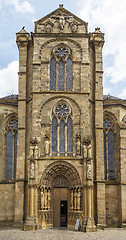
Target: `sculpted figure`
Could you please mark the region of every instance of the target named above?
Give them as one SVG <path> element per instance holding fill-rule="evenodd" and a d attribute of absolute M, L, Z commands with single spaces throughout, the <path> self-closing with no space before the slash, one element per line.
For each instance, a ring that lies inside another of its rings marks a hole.
<path fill-rule="evenodd" d="M 52 27 L 51 24 L 47 23 L 49 24 L 46 24 L 46 32 L 49 33 L 52 31 Z"/>
<path fill-rule="evenodd" d="M 91 163 L 88 162 L 87 165 L 87 179 L 90 180 L 91 180 Z"/>
<path fill-rule="evenodd" d="M 87 159 L 87 147 L 85 143 L 84 142 L 83 149 L 84 159 Z"/>
<path fill-rule="evenodd" d="M 76 32 L 77 32 L 77 24 L 73 23 L 72 22 L 71 27 L 73 33 Z"/>
<path fill-rule="evenodd" d="M 91 147 L 91 143 L 90 141 L 87 147 L 87 151 L 88 157 L 90 160 L 92 158 Z"/>
<path fill-rule="evenodd" d="M 45 142 L 45 155 L 49 155 L 49 144 L 50 146 L 49 142 L 49 139 L 50 138 L 46 137 Z"/>
<path fill-rule="evenodd" d="M 34 166 L 34 161 L 31 161 L 30 164 L 30 178 L 34 178 L 35 176 L 34 169 L 35 171 Z"/>
<path fill-rule="evenodd" d="M 35 159 L 38 159 L 39 157 L 39 149 L 37 145 L 35 147 L 34 155 Z"/>
<path fill-rule="evenodd" d="M 29 155 L 30 159 L 33 159 L 34 155 L 34 148 L 35 147 L 31 146 L 30 147 Z"/>
<path fill-rule="evenodd" d="M 79 155 L 80 155 L 80 138 L 78 136 L 76 139 L 76 154 Z"/>

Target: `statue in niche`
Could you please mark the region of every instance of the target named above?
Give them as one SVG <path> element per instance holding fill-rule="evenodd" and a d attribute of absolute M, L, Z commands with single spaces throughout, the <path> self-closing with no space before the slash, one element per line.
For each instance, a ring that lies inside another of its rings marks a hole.
<path fill-rule="evenodd" d="M 30 178 L 35 178 L 35 170 L 34 161 L 31 161 L 30 164 Z"/>
<path fill-rule="evenodd" d="M 67 20 L 74 18 L 71 16 L 64 16 L 62 12 L 60 12 L 58 16 L 54 15 L 56 16 L 52 16 L 50 17 L 58 20 L 59 20 L 60 28 L 61 32 L 63 30 L 66 22 L 66 19 L 69 19 Z"/>
<path fill-rule="evenodd" d="M 71 29 L 73 33 L 76 33 L 77 32 L 77 28 L 78 28 L 77 24 L 73 22 L 71 25 Z"/>
<path fill-rule="evenodd" d="M 45 25 L 46 31 L 47 33 L 51 33 L 52 31 L 53 24 L 51 22 L 47 22 Z"/>
<path fill-rule="evenodd" d="M 50 145 L 49 140 L 49 139 L 50 138 L 46 137 L 45 142 L 45 155 L 49 155 L 50 150 L 49 152 Z"/>
<path fill-rule="evenodd" d="M 84 158 L 87 159 L 87 158 L 90 159 L 92 158 L 92 154 L 91 143 L 91 139 L 89 136 L 88 138 L 84 138 L 83 144 L 84 144 L 83 150 L 84 152 Z"/>
<path fill-rule="evenodd" d="M 87 147 L 87 151 L 88 159 L 91 159 L 92 157 L 92 152 L 91 145 L 91 141 L 89 141 Z"/>
<path fill-rule="evenodd" d="M 80 141 L 80 136 L 77 136 L 76 139 L 76 154 L 79 155 L 80 155 L 81 144 Z"/>
<path fill-rule="evenodd" d="M 34 155 L 35 159 L 38 159 L 39 157 L 39 149 L 37 145 L 36 144 L 34 151 Z"/>
<path fill-rule="evenodd" d="M 32 146 L 30 146 L 29 154 L 29 158 L 32 159 L 34 158 L 34 147 Z"/>
<path fill-rule="evenodd" d="M 83 151 L 84 159 L 87 159 L 87 146 L 84 141 L 83 146 Z"/>
<path fill-rule="evenodd" d="M 91 162 L 87 162 L 87 180 L 91 180 L 92 179 L 91 174 Z"/>

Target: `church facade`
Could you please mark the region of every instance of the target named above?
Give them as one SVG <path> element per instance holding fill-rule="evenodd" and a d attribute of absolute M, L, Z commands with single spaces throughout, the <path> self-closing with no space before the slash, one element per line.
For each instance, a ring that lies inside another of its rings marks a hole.
<path fill-rule="evenodd" d="M 70 12 L 61 5 L 57 9 L 35 23 L 34 33 L 29 34 L 24 28 L 16 34 L 16 40 L 19 51 L 19 94 L 10 96 L 0 99 L 0 162 L 1 166 L 0 171 L 0 226 L 4 225 L 23 226 L 24 230 L 42 229 L 63 226 L 74 230 L 77 219 L 80 219 L 81 227 L 82 231 L 94 231 L 98 228 L 113 227 L 122 227 L 126 226 L 126 113 L 126 100 L 122 100 L 111 96 L 103 96 L 103 85 L 102 50 L 104 43 L 104 34 L 97 27 L 93 33 L 88 33 L 88 24 Z"/>

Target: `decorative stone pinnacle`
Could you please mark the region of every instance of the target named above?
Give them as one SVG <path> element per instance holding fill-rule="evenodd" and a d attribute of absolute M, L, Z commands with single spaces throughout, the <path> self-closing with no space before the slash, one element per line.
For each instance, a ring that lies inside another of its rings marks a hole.
<path fill-rule="evenodd" d="M 62 8 L 63 6 L 63 4 L 59 4 L 59 7 Z"/>

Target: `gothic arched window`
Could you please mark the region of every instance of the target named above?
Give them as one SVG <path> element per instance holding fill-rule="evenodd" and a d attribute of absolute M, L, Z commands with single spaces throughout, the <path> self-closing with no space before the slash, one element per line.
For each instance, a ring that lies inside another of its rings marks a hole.
<path fill-rule="evenodd" d="M 71 50 L 66 46 L 61 44 L 60 46 L 54 48 L 52 52 L 53 57 L 51 58 L 50 63 L 50 90 L 56 91 L 54 90 L 63 91 L 72 91 L 72 84 L 73 86 L 72 79 L 72 65 Z"/>
<path fill-rule="evenodd" d="M 17 152 L 17 137 L 18 123 L 16 119 L 14 117 L 13 119 L 9 119 L 6 126 L 6 154 L 5 171 L 5 178 L 8 179 L 15 179 L 16 177 L 16 168 Z"/>
<path fill-rule="evenodd" d="M 70 107 L 64 102 L 62 104 L 62 102 L 58 104 L 57 104 L 54 109 L 53 111 L 52 126 L 52 153 L 54 153 L 57 155 L 63 154 L 67 155 L 68 154 L 72 154 L 73 150 L 73 136 L 72 119 L 72 115 Z"/>
<path fill-rule="evenodd" d="M 56 90 L 56 60 L 53 56 L 53 58 L 51 58 L 50 63 L 50 90 Z"/>
<path fill-rule="evenodd" d="M 105 178 L 106 180 L 110 180 L 115 178 L 115 144 L 114 127 L 114 123 L 112 118 L 108 116 L 105 116 L 104 118 L 103 125 L 104 133 L 103 131 L 104 137 L 104 164 L 105 174 Z"/>

